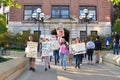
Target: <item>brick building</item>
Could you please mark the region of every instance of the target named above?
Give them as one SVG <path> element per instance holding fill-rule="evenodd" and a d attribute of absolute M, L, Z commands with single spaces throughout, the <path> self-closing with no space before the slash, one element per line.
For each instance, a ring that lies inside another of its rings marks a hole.
<path fill-rule="evenodd" d="M 111 3 L 108 2 L 108 0 L 16 0 L 17 2 L 21 4 L 22 8 L 21 9 L 17 9 L 13 7 L 10 8 L 10 12 L 9 21 L 8 26 L 9 24 L 9 31 L 14 33 L 18 33 L 22 31 L 31 30 L 31 33 L 38 31 L 38 24 L 35 24 L 32 20 L 32 14 L 37 8 L 41 8 L 43 13 L 45 13 L 45 17 L 44 24 L 41 24 L 40 26 L 41 34 L 44 35 L 56 34 L 56 27 L 61 26 L 64 28 L 65 33 L 65 37 L 68 39 L 79 37 L 83 39 L 85 39 L 86 33 L 86 24 L 84 23 L 81 24 L 79 18 L 79 16 L 83 13 L 83 9 L 87 8 L 89 11 L 89 13 L 92 13 L 94 17 L 92 23 L 88 24 L 87 25 L 87 35 L 93 34 L 97 34 L 99 35 L 103 34 L 103 35 L 111 33 L 111 12 Z"/>

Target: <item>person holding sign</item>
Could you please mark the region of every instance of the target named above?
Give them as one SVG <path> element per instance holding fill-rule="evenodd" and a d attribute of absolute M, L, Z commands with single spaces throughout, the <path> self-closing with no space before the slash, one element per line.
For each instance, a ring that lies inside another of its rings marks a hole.
<path fill-rule="evenodd" d="M 89 40 L 86 45 L 88 57 L 88 64 L 92 64 L 93 57 L 93 53 L 94 51 L 95 45 L 93 41 L 93 38 L 90 38 L 90 42 Z"/>
<path fill-rule="evenodd" d="M 29 70 L 33 70 L 31 71 L 35 72 L 35 57 L 31 57 L 33 56 L 29 57 L 29 66 L 30 66 Z M 33 37 L 31 36 L 29 36 L 29 43 L 33 43 Z M 30 52 L 28 51 L 30 51 L 29 48 L 30 50 L 28 43 L 27 45 L 28 53 L 32 53 Z M 37 50 L 37 49 L 36 48 L 36 50 Z"/>
<path fill-rule="evenodd" d="M 59 64 L 59 50 L 60 46 L 58 42 L 58 37 L 56 35 L 56 40 L 51 42 L 53 42 L 53 44 L 52 45 L 54 58 L 55 64 L 56 66 L 58 62 Z"/>
<path fill-rule="evenodd" d="M 79 51 L 78 54 L 75 55 L 76 61 L 75 69 L 76 68 L 78 68 L 76 67 L 80 68 L 80 63 L 82 62 L 80 62 L 82 57 L 80 53 L 79 55 Z M 79 44 L 80 43 L 80 39 L 78 38 L 76 38 L 76 44 Z"/>
<path fill-rule="evenodd" d="M 51 44 L 48 38 L 46 38 L 44 43 L 43 41 L 42 44 L 42 57 L 44 57 L 45 65 L 45 71 L 49 70 L 46 68 L 48 67 L 50 69 L 51 68 L 50 65 L 50 56 L 52 55 L 51 52 L 52 54 Z"/>
<path fill-rule="evenodd" d="M 62 40 L 61 44 L 60 42 L 60 47 L 59 51 L 61 63 L 62 69 L 66 70 L 67 63 L 67 59 L 68 49 L 68 44 L 67 46 L 66 41 L 63 37 Z"/>
<path fill-rule="evenodd" d="M 85 43 L 81 42 L 83 43 L 80 43 L 80 39 L 78 38 L 76 38 L 76 44 L 73 44 L 72 46 L 74 54 L 76 59 L 76 63 L 75 68 L 77 68 L 77 66 L 80 70 L 80 64 L 82 64 L 82 54 L 85 54 L 86 52 Z"/>

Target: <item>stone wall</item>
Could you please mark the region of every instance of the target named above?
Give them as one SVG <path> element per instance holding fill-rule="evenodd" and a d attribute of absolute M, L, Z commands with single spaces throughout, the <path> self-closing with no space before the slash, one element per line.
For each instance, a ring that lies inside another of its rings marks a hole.
<path fill-rule="evenodd" d="M 113 65 L 118 66 L 120 67 L 120 55 L 107 54 L 106 53 L 103 57 L 103 61 L 104 63 L 108 63 Z"/>
<path fill-rule="evenodd" d="M 0 80 L 14 80 L 25 70 L 26 60 L 22 58 L 17 58 L 6 62 L 0 63 Z"/>

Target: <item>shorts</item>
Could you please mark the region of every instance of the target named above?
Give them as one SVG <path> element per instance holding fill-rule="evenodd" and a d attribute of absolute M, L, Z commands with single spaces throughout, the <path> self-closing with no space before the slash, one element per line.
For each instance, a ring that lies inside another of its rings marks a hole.
<path fill-rule="evenodd" d="M 31 62 L 35 62 L 35 58 L 29 58 L 30 63 Z"/>

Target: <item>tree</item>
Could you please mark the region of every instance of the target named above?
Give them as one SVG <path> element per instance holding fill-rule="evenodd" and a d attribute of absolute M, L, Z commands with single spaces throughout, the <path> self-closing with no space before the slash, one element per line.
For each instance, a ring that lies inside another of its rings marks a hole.
<path fill-rule="evenodd" d="M 2 14 L 0 14 L 0 34 L 6 32 L 7 30 L 7 26 L 6 28 L 7 24 L 6 19 L 4 15 Z M 0 0 L 0 5 L 2 3 L 10 7 L 14 7 L 13 6 L 17 8 L 21 8 L 20 4 L 19 4 L 13 0 Z"/>
<path fill-rule="evenodd" d="M 6 24 L 7 25 L 6 19 L 4 15 L 0 14 L 0 34 L 6 32 L 7 30 Z"/>
<path fill-rule="evenodd" d="M 113 3 L 115 4 L 113 5 L 118 5 L 120 2 L 120 0 L 107 0 L 109 1 Z"/>
<path fill-rule="evenodd" d="M 116 19 L 120 18 L 120 2 L 118 5 L 114 5 L 114 10 L 115 8 L 114 13 L 114 18 Z"/>
<path fill-rule="evenodd" d="M 17 8 L 21 8 L 21 5 L 16 2 L 14 1 L 16 0 L 0 0 L 0 5 L 2 3 L 7 5 L 8 6 L 12 7 L 13 6 Z"/>
<path fill-rule="evenodd" d="M 117 31 L 120 35 L 120 19 L 116 19 L 114 24 L 113 27 L 113 31 Z"/>

